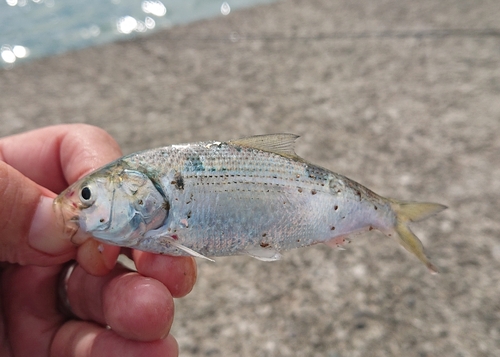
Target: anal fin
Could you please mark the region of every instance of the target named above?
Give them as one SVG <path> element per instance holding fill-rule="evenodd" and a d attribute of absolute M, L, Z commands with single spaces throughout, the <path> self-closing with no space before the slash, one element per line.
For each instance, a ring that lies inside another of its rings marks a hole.
<path fill-rule="evenodd" d="M 344 246 L 352 241 L 345 236 L 339 236 L 331 239 L 323 243 L 326 245 L 330 247 L 335 248 L 339 250 L 345 250 Z"/>

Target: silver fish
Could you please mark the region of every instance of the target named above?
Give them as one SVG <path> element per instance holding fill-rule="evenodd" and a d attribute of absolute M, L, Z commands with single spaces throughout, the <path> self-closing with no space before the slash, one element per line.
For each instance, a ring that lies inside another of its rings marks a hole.
<path fill-rule="evenodd" d="M 416 256 L 434 273 L 437 269 L 426 256 L 421 242 L 409 229 L 408 224 L 428 217 L 446 208 L 441 204 L 405 202 L 384 198 L 348 178 L 308 162 L 294 154 L 294 143 L 297 136 L 290 133 L 257 136 L 224 142 L 215 141 L 176 145 L 139 152 L 120 158 L 74 183 L 55 199 L 54 206 L 68 233 L 76 243 L 90 236 L 105 243 L 157 253 L 173 255 L 187 255 L 204 258 L 233 255 L 248 255 L 264 261 L 279 260 L 283 251 L 320 243 L 341 248 L 348 240 L 348 236 L 361 231 L 376 229 L 398 240 L 401 245 Z"/>

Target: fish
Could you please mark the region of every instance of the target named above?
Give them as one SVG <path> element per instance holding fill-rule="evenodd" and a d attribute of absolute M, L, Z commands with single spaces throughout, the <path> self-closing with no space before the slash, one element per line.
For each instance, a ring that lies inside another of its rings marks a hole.
<path fill-rule="evenodd" d="M 382 197 L 355 181 L 309 162 L 297 155 L 294 148 L 297 135 L 286 133 L 253 136 L 224 142 L 210 141 L 175 145 L 142 151 L 125 156 L 85 176 L 60 193 L 54 201 L 54 208 L 63 227 L 76 245 L 91 237 L 103 243 L 161 254 L 204 258 L 209 260 L 219 256 L 246 255 L 265 261 L 280 260 L 282 252 L 321 243 L 342 249 L 354 234 L 375 229 L 394 239 L 415 256 L 434 274 L 439 269 L 429 260 L 419 239 L 410 229 L 408 224 L 425 219 L 445 209 L 444 205 L 438 203 L 402 201 Z"/>

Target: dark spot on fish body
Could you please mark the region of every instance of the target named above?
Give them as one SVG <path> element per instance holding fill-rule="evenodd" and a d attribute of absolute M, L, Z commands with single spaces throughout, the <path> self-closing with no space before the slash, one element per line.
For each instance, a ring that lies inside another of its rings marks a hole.
<path fill-rule="evenodd" d="M 314 195 L 316 195 L 317 192 L 314 188 L 312 191 L 311 189 L 311 194 Z"/>
<path fill-rule="evenodd" d="M 270 244 L 269 243 L 261 242 L 260 245 L 262 248 L 266 248 L 270 246 Z"/>
<path fill-rule="evenodd" d="M 192 211 L 189 211 L 187 214 L 187 218 L 190 219 L 192 214 Z"/>
<path fill-rule="evenodd" d="M 339 207 L 337 206 L 339 205 L 335 205 L 334 208 L 335 211 L 337 211 Z"/>
<path fill-rule="evenodd" d="M 374 206 L 374 209 L 377 210 L 378 210 L 378 208 L 375 204 Z"/>
<path fill-rule="evenodd" d="M 299 193 L 302 193 L 303 192 L 302 188 L 299 187 L 298 190 Z"/>
<path fill-rule="evenodd" d="M 139 205 L 143 205 L 144 203 L 142 199 L 141 198 L 138 202 Z"/>
<path fill-rule="evenodd" d="M 105 221 L 104 217 L 103 219 L 102 217 L 100 220 L 100 223 L 104 223 Z"/>
<path fill-rule="evenodd" d="M 176 172 L 174 176 L 174 181 L 172 181 L 172 182 L 178 190 L 183 190 L 184 188 L 184 180 L 182 175 L 180 172 Z"/>
<path fill-rule="evenodd" d="M 331 229 L 332 231 L 335 230 L 335 226 L 332 226 Z"/>
<path fill-rule="evenodd" d="M 263 233 L 262 236 L 262 237 L 266 237 L 267 235 L 267 233 Z"/>
<path fill-rule="evenodd" d="M 374 229 L 371 225 L 369 228 L 369 232 L 370 231 Z"/>
<path fill-rule="evenodd" d="M 168 213 L 170 209 L 170 205 L 169 201 L 165 200 L 162 205 L 163 209 Z"/>

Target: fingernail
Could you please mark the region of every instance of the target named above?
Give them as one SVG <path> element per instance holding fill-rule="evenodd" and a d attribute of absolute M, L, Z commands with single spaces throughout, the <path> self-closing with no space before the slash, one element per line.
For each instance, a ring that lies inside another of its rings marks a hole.
<path fill-rule="evenodd" d="M 53 199 L 42 195 L 32 221 L 28 237 L 28 241 L 30 246 L 35 249 L 46 254 L 57 255 L 65 253 L 75 248 L 71 242 L 70 237 L 65 235 L 64 229 L 63 225 L 57 222 L 57 218 L 53 209 Z"/>

